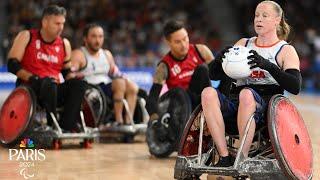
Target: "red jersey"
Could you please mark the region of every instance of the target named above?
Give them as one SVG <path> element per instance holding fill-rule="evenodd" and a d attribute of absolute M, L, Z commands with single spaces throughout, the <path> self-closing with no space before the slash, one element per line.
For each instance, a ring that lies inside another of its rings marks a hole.
<path fill-rule="evenodd" d="M 45 77 L 50 77 L 54 78 L 59 83 L 59 73 L 61 72 L 66 54 L 65 50 L 64 43 L 61 37 L 56 38 L 52 43 L 48 43 L 43 40 L 40 34 L 40 30 L 32 29 L 30 32 L 30 40 L 25 50 L 25 52 L 21 62 L 22 67 L 33 74 L 37 75 L 42 78 Z"/>
<path fill-rule="evenodd" d="M 163 58 L 161 62 L 163 62 L 167 65 L 169 72 L 169 76 L 166 81 L 169 90 L 170 89 L 176 87 L 180 87 L 184 89 L 186 89 L 189 87 L 189 83 L 193 74 L 195 68 L 199 65 L 203 63 L 204 63 L 204 59 L 201 56 L 194 44 L 189 44 L 189 48 L 188 52 L 186 56 L 183 60 L 178 60 L 174 57 L 172 55 L 170 52 L 164 57 Z"/>

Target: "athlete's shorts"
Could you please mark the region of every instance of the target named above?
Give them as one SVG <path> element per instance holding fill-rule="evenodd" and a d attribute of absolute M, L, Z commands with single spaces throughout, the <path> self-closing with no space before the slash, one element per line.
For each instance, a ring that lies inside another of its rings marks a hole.
<path fill-rule="evenodd" d="M 235 120 L 237 119 L 237 115 L 239 103 L 239 97 L 235 98 L 232 99 L 228 98 L 218 90 L 217 91 L 218 95 L 221 106 L 221 110 L 223 117 L 225 121 L 230 120 Z M 256 102 L 256 109 L 254 113 L 254 119 L 257 125 L 258 124 L 264 124 L 265 119 L 264 121 L 265 112 L 267 108 L 267 104 L 263 98 L 254 90 L 250 88 L 247 88 L 245 89 L 249 89 L 252 93 Z M 232 123 L 230 122 L 224 122 L 227 123 Z"/>
<path fill-rule="evenodd" d="M 105 83 L 101 83 L 97 85 L 102 89 L 102 90 L 105 94 L 107 96 L 111 98 L 111 100 L 113 95 L 112 90 L 112 83 L 104 84 Z"/>

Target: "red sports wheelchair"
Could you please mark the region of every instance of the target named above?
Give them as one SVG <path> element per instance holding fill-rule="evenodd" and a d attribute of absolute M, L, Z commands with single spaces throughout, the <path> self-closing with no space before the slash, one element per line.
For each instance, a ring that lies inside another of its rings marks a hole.
<path fill-rule="evenodd" d="M 31 88 L 22 85 L 14 89 L 3 104 L 0 113 L 0 142 L 3 146 L 10 147 L 17 146 L 21 139 L 27 137 L 33 139 L 37 147 L 43 147 L 45 148 L 50 147 L 54 149 L 59 149 L 62 144 L 62 140 L 67 139 L 77 139 L 81 141 L 80 144 L 84 147 L 89 149 L 92 145 L 93 139 L 95 135 L 91 129 L 86 126 L 82 111 L 80 111 L 79 117 L 80 121 L 79 121 L 82 131 L 79 133 L 64 133 L 59 125 L 59 115 L 63 110 L 63 108 L 57 108 L 57 117 L 51 113 L 50 115 L 53 120 L 53 128 L 47 125 L 46 111 L 37 103 L 37 99 Z"/>
<path fill-rule="evenodd" d="M 298 179 L 303 180 L 312 179 L 312 173 L 313 159 L 311 142 L 307 129 L 301 116 L 298 111 L 288 98 L 281 95 L 274 95 L 270 100 L 267 114 L 267 127 L 256 130 L 254 141 L 249 154 L 249 158 L 243 158 L 242 150 L 252 119 L 251 117 L 246 126 L 245 136 L 240 143 L 239 138 L 235 132 L 226 132 L 228 149 L 231 155 L 235 156 L 235 161 L 233 166 L 229 167 L 214 167 L 213 164 L 220 158 L 205 123 L 204 116 L 202 112 L 202 107 L 198 106 L 193 112 L 184 130 L 180 143 L 178 155 L 175 166 L 174 175 L 174 179 L 197 179 L 203 174 L 231 176 L 237 179 Z"/>

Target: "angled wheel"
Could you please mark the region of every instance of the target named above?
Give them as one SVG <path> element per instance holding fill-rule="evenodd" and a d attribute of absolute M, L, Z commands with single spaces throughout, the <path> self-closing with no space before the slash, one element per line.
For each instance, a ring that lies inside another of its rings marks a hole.
<path fill-rule="evenodd" d="M 102 90 L 97 86 L 93 85 L 90 84 L 88 89 L 86 90 L 84 99 L 83 104 L 83 109 L 85 122 L 88 127 L 97 127 L 99 123 L 101 123 L 104 119 L 106 115 L 107 109 L 107 102 L 106 97 Z"/>
<path fill-rule="evenodd" d="M 307 180 L 312 178 L 313 160 L 311 141 L 306 127 L 303 120 L 296 107 L 285 97 L 281 95 L 276 95 L 271 98 L 269 105 L 268 118 L 268 128 L 271 142 L 277 159 L 282 170 L 290 179 L 294 179 Z"/>
<path fill-rule="evenodd" d="M 202 107 L 203 106 L 199 105 L 194 110 L 191 115 L 185 127 L 181 137 L 178 151 L 178 155 L 186 156 L 190 156 L 195 155 L 198 153 L 199 138 L 200 130 L 200 120 L 202 111 Z M 211 136 L 207 129 L 204 126 L 204 131 L 202 145 L 202 152 L 205 153 L 212 147 L 212 141 Z"/>
<path fill-rule="evenodd" d="M 0 141 L 2 145 L 10 147 L 16 145 L 23 136 L 27 134 L 30 129 L 31 131 L 32 123 L 32 117 L 33 117 L 36 105 L 36 99 L 32 91 L 29 87 L 23 86 L 19 86 L 10 94 L 4 103 L 1 109 L 0 114 Z"/>
<path fill-rule="evenodd" d="M 172 152 L 176 150 L 182 132 L 188 118 L 191 112 L 191 103 L 188 95 L 183 89 L 179 88 L 175 88 L 170 90 L 159 98 L 159 119 L 154 121 L 149 121 L 146 136 L 150 154 L 160 158 L 169 156 Z"/>

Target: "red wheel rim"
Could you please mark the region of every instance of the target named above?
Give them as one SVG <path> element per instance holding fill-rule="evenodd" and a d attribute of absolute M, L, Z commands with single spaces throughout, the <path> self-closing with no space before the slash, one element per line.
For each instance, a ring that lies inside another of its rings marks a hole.
<path fill-rule="evenodd" d="M 18 87 L 11 93 L 4 103 L 1 109 L 0 116 L 0 138 L 1 142 L 5 144 L 9 144 L 18 139 L 20 135 L 24 132 L 28 125 L 32 115 L 33 107 L 33 101 L 30 92 L 27 88 L 23 87 Z"/>
<path fill-rule="evenodd" d="M 282 170 L 290 177 L 294 179 L 311 179 L 312 175 L 312 170 L 313 158 L 311 142 L 307 129 L 301 116 L 298 111 L 292 103 L 286 98 L 282 96 L 277 96 L 271 99 L 271 106 L 269 109 L 269 129 L 270 137 L 277 159 Z"/>
<path fill-rule="evenodd" d="M 91 109 L 86 99 L 85 99 L 83 103 L 84 121 L 85 119 L 86 126 L 91 127 L 95 127 L 95 123 L 92 110 Z"/>

